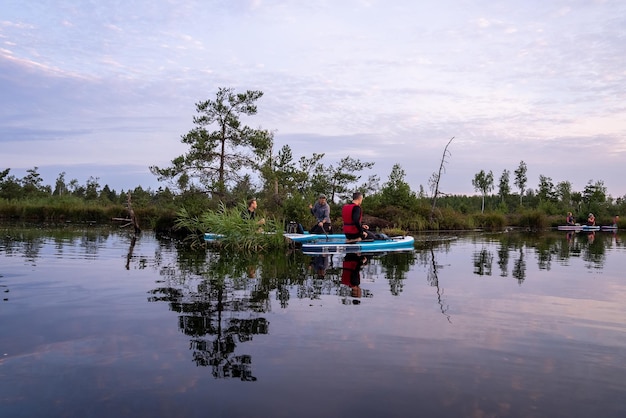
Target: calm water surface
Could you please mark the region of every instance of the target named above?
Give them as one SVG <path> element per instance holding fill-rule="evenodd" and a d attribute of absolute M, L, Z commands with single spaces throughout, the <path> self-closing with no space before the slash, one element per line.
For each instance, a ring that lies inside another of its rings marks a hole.
<path fill-rule="evenodd" d="M 210 252 L 191 252 L 174 242 L 145 232 L 136 241 L 124 232 L 88 229 L 31 229 L 0 227 L 0 417 L 532 417 L 626 417 L 626 236 L 619 233 L 469 234 L 446 240 L 428 235 L 416 237 L 415 251 L 349 258 L 338 255 L 313 259 L 297 252 L 233 257 Z"/>

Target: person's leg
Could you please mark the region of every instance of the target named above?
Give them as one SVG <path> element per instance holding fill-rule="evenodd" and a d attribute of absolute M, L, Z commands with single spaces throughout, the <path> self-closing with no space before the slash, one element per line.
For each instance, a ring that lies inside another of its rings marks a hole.
<path fill-rule="evenodd" d="M 346 239 L 346 243 L 357 242 L 362 240 L 360 239 L 362 239 L 360 234 L 353 234 L 345 233 Z"/>
<path fill-rule="evenodd" d="M 368 230 L 365 231 L 367 236 L 363 238 L 363 240 L 372 241 L 376 239 L 376 235 L 372 232 Z"/>

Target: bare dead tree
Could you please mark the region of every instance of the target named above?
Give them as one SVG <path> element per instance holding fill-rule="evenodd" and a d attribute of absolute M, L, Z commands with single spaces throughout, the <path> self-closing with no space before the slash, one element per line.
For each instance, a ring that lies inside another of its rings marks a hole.
<path fill-rule="evenodd" d="M 128 218 L 112 218 L 112 220 L 117 221 L 121 221 L 128 222 L 120 227 L 123 228 L 131 225 L 134 227 L 134 231 L 135 235 L 140 234 L 141 230 L 139 226 L 139 222 L 132 207 L 131 198 L 131 194 L 129 190 L 127 193 L 127 203 L 126 203 L 128 214 Z"/>
<path fill-rule="evenodd" d="M 129 190 L 127 193 L 127 209 L 129 214 L 130 222 L 130 223 L 134 228 L 135 235 L 141 232 L 141 229 L 140 229 L 138 220 L 134 211 L 132 207 L 131 200 L 131 194 Z"/>
<path fill-rule="evenodd" d="M 447 157 L 451 156 L 451 153 L 447 150 L 454 137 L 452 137 L 447 144 L 444 149 L 443 154 L 441 160 L 439 169 L 437 173 L 433 173 L 429 180 L 429 184 L 431 188 L 432 194 L 432 205 L 430 214 L 429 221 L 432 222 L 434 217 L 434 211 L 435 213 L 437 199 L 440 193 L 439 189 L 439 185 L 442 173 L 445 172 L 445 165 L 447 162 Z"/>

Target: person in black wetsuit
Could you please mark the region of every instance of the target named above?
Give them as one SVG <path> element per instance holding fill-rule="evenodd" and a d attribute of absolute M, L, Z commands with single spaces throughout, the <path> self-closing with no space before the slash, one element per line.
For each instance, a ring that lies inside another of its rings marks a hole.
<path fill-rule="evenodd" d="M 241 215 L 243 219 L 248 220 L 255 220 L 256 218 L 256 210 L 258 205 L 256 200 L 257 199 L 253 198 L 249 200 L 248 201 L 248 206 L 246 211 L 243 211 Z M 261 225 L 265 224 L 265 219 L 263 218 L 257 221 L 257 225 Z"/>

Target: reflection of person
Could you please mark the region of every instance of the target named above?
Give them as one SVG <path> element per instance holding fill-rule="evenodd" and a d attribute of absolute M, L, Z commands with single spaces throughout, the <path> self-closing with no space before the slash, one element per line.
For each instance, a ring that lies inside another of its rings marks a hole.
<path fill-rule="evenodd" d="M 314 257 L 313 258 L 310 265 L 317 277 L 321 279 L 325 277 L 325 274 L 329 264 L 328 256 L 323 256 L 319 255 Z"/>
<path fill-rule="evenodd" d="M 247 278 L 249 278 L 251 279 L 256 277 L 256 266 L 254 265 L 252 265 L 247 267 Z"/>
<path fill-rule="evenodd" d="M 248 201 L 248 205 L 247 210 L 242 213 L 242 218 L 248 220 L 256 220 L 256 210 L 258 205 L 256 200 L 257 199 L 253 198 Z M 262 225 L 265 223 L 265 219 L 261 217 L 261 219 L 257 221 L 257 224 Z"/>
<path fill-rule="evenodd" d="M 566 224 L 569 225 L 575 225 L 575 219 L 571 211 L 567 213 Z"/>
<path fill-rule="evenodd" d="M 362 295 L 362 291 L 360 287 L 360 272 L 362 267 L 367 263 L 368 259 L 366 256 L 355 253 L 348 253 L 344 258 L 342 268 L 342 284 L 350 287 L 352 296 L 359 299 Z"/>
<path fill-rule="evenodd" d="M 362 211 L 361 206 L 363 199 L 363 194 L 359 192 L 354 192 L 352 203 L 344 205 L 342 209 L 343 231 L 346 237 L 346 243 L 361 241 L 363 239 L 374 239 L 374 235 L 369 232 L 369 226 L 361 223 L 362 217 Z"/>
<path fill-rule="evenodd" d="M 587 221 L 587 225 L 590 226 L 595 226 L 595 215 L 594 217 L 593 213 L 589 213 Z"/>
<path fill-rule="evenodd" d="M 314 216 L 316 220 L 316 224 L 311 228 L 309 232 L 313 234 L 320 233 L 330 233 L 331 231 L 330 206 L 328 205 L 326 196 L 322 193 L 315 204 L 316 205 L 309 205 L 310 212 Z"/>
<path fill-rule="evenodd" d="M 595 239 L 595 232 L 591 232 L 587 234 L 587 236 L 589 244 L 593 244 L 593 243 Z"/>

